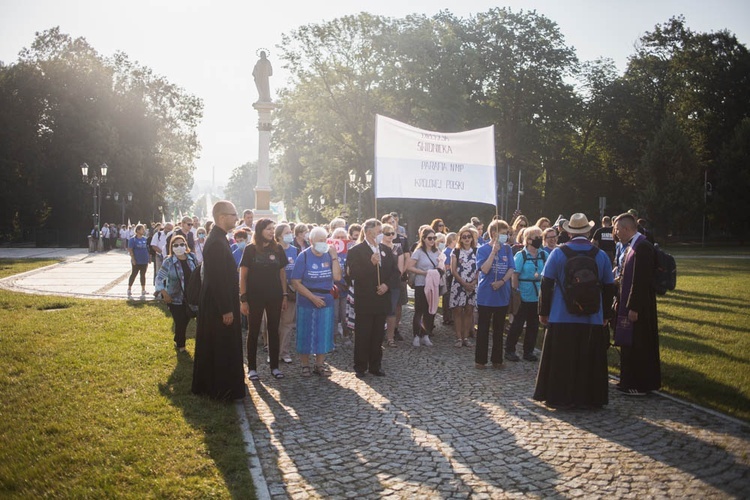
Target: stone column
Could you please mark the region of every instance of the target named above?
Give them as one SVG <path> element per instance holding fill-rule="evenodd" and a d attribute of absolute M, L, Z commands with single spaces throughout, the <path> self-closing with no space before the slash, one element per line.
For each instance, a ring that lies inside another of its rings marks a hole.
<path fill-rule="evenodd" d="M 271 195 L 269 159 L 270 144 L 272 125 L 271 113 L 278 106 L 271 102 L 257 102 L 252 105 L 257 110 L 259 117 L 258 123 L 259 137 L 258 168 L 258 173 L 257 184 L 254 189 L 256 197 L 254 213 L 255 215 L 255 220 L 265 217 L 275 219 L 274 215 L 270 209 L 270 203 Z"/>

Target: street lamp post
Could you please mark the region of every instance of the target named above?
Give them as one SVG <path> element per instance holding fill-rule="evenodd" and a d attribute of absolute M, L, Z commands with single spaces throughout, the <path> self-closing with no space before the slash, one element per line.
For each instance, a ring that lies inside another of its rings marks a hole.
<path fill-rule="evenodd" d="M 115 192 L 113 196 L 116 203 L 119 203 L 121 206 L 121 224 L 125 224 L 125 209 L 131 204 L 133 196 L 132 192 L 128 192 L 127 195 L 123 195 L 122 199 L 120 201 L 120 196 L 119 192 Z"/>
<path fill-rule="evenodd" d="M 320 212 L 325 205 L 326 200 L 323 195 L 320 196 L 319 201 L 313 198 L 312 195 L 308 195 L 308 204 L 314 212 Z"/>
<path fill-rule="evenodd" d="M 357 221 L 361 223 L 361 205 L 362 195 L 370 186 L 373 175 L 372 171 L 368 169 L 365 173 L 364 183 L 360 175 L 359 177 L 353 169 L 349 171 L 349 179 L 351 187 L 358 193 L 358 202 Z"/>
<path fill-rule="evenodd" d="M 106 183 L 108 170 L 108 166 L 104 162 L 99 168 L 99 175 L 93 168 L 89 176 L 90 167 L 84 162 L 80 167 L 82 175 L 82 181 L 93 187 L 93 221 L 97 235 L 97 249 L 101 251 L 103 244 L 100 235 L 101 191 L 101 185 Z"/>

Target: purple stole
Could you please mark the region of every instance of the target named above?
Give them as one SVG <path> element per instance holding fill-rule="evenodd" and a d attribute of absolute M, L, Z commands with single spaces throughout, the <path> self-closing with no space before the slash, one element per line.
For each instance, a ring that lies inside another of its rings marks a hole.
<path fill-rule="evenodd" d="M 632 238 L 636 241 L 631 240 L 631 244 L 627 247 L 621 275 L 621 283 L 614 337 L 614 345 L 619 346 L 631 347 L 633 340 L 633 323 L 628 318 L 628 312 L 627 303 L 632 289 L 635 266 L 635 248 L 639 245 L 643 238 L 638 233 Z"/>

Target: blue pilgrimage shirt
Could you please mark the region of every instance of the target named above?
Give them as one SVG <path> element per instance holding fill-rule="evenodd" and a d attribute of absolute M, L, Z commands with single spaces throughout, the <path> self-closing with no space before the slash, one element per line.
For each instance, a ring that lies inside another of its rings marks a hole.
<path fill-rule="evenodd" d="M 487 244 L 477 248 L 477 267 L 480 269 L 479 274 L 479 282 L 477 290 L 477 305 L 495 307 L 508 306 L 510 302 L 511 284 L 510 278 L 502 287 L 497 290 L 492 290 L 492 283 L 502 279 L 509 269 L 515 269 L 515 265 L 511 247 L 504 243 L 495 257 L 488 274 L 484 274 L 481 270 L 481 268 L 491 255 L 493 245 Z"/>
<path fill-rule="evenodd" d="M 291 279 L 297 279 L 301 280 L 302 284 L 317 296 L 324 299 L 326 303 L 326 307 L 333 306 L 334 299 L 330 292 L 333 285 L 332 258 L 330 254 L 326 253 L 319 257 L 313 253 L 310 246 L 298 255 L 292 272 Z M 305 307 L 315 307 L 310 300 L 298 293 L 297 296 L 297 305 Z"/>
<path fill-rule="evenodd" d="M 603 325 L 603 305 L 600 305 L 599 311 L 595 314 L 584 316 L 571 314 L 567 310 L 561 286 L 564 282 L 564 269 L 567 258 L 560 248 L 556 248 L 550 255 L 542 273 L 543 277 L 555 280 L 549 320 L 552 323 L 577 323 L 597 325 Z M 602 285 L 610 284 L 614 282 L 611 266 L 611 261 L 605 252 L 600 250 L 596 256 L 596 261 L 599 271 L 599 280 Z M 590 250 L 593 246 L 586 238 L 576 237 L 567 244 L 570 249 L 582 253 Z"/>
<path fill-rule="evenodd" d="M 150 257 L 148 251 L 147 237 L 137 238 L 139 237 L 133 237 L 128 240 L 128 248 L 131 248 L 137 265 L 144 265 L 149 264 Z"/>

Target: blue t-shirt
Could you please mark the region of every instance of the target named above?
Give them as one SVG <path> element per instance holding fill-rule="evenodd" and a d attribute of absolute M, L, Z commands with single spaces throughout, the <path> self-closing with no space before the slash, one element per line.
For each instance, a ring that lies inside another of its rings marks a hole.
<path fill-rule="evenodd" d="M 556 248 L 549 256 L 546 264 L 542 273 L 543 277 L 555 280 L 549 320 L 552 323 L 577 323 L 597 325 L 603 325 L 603 310 L 601 304 L 598 313 L 586 316 L 575 315 L 568 312 L 565 303 L 562 290 L 562 283 L 564 283 L 564 269 L 567 259 L 561 248 Z M 611 267 L 611 261 L 605 252 L 600 250 L 596 257 L 600 281 L 604 285 L 614 283 Z M 593 245 L 584 238 L 577 238 L 567 243 L 571 250 L 582 252 L 588 251 Z"/>
<path fill-rule="evenodd" d="M 303 285 L 317 296 L 324 299 L 326 303 L 326 307 L 333 306 L 334 299 L 330 292 L 333 285 L 332 258 L 330 254 L 326 253 L 319 257 L 314 254 L 309 246 L 308 248 L 299 254 L 295 262 L 294 268 L 292 272 L 291 279 L 300 279 Z M 298 293 L 297 298 L 297 302 L 299 306 L 308 307 L 315 307 L 310 300 Z"/>
<path fill-rule="evenodd" d="M 285 269 L 287 279 L 287 283 L 289 283 L 295 264 L 298 253 L 297 248 L 292 245 L 288 245 L 290 246 L 284 250 L 287 260 L 287 265 Z"/>
<path fill-rule="evenodd" d="M 502 280 L 509 269 L 515 269 L 515 265 L 511 247 L 504 243 L 495 257 L 491 268 L 488 274 L 482 273 L 481 268 L 491 254 L 492 249 L 492 245 L 487 244 L 477 248 L 477 267 L 480 268 L 479 275 L 479 284 L 477 290 L 477 305 L 495 307 L 508 306 L 510 302 L 511 282 L 509 278 L 504 285 L 497 290 L 492 290 L 492 282 Z"/>
<path fill-rule="evenodd" d="M 244 247 L 240 248 L 239 246 L 235 246 L 235 249 L 231 250 L 237 267 L 239 267 L 241 262 L 244 251 Z"/>
<path fill-rule="evenodd" d="M 448 270 L 450 269 L 451 259 L 452 254 L 453 250 L 452 248 L 446 247 L 444 251 L 444 255 L 446 256 L 445 265 L 445 269 Z"/>
<path fill-rule="evenodd" d="M 528 252 L 526 248 L 516 253 L 514 258 L 515 264 L 515 271 L 519 279 L 519 288 L 523 302 L 538 302 L 538 298 L 541 282 L 542 272 L 547 258 L 547 254 L 543 249 L 539 249 L 536 258 L 532 257 Z M 524 263 L 524 255 L 526 255 L 526 260 Z M 525 281 L 527 280 L 535 280 L 533 281 Z"/>
<path fill-rule="evenodd" d="M 128 248 L 132 249 L 135 260 L 137 265 L 143 265 L 148 264 L 150 260 L 148 250 L 147 238 L 145 237 L 137 238 L 139 237 L 133 237 L 128 240 Z"/>

